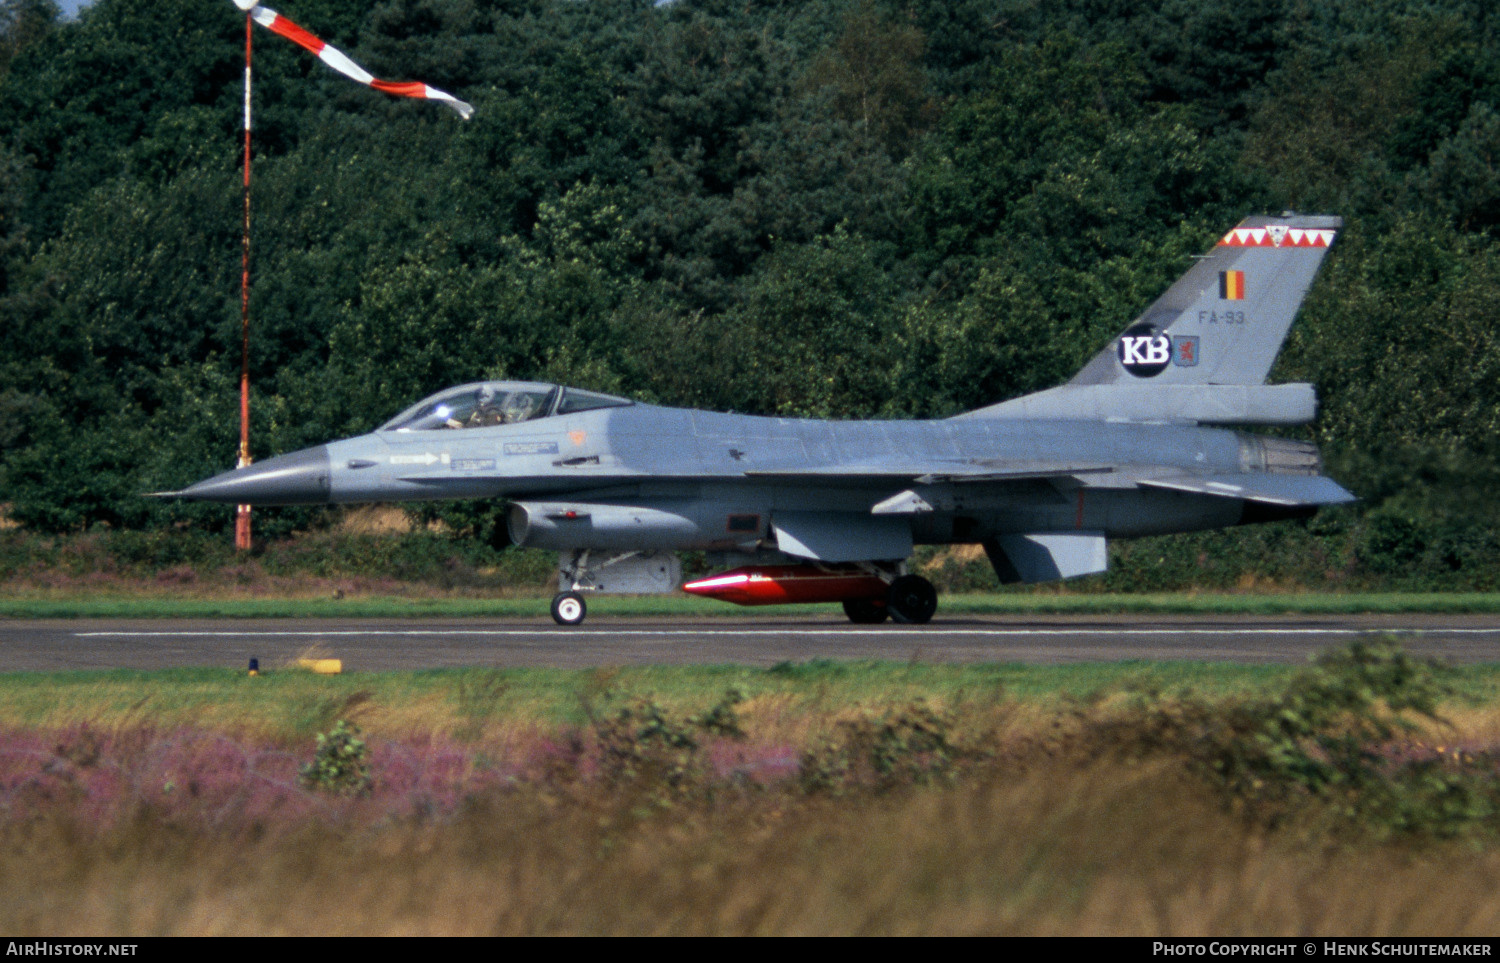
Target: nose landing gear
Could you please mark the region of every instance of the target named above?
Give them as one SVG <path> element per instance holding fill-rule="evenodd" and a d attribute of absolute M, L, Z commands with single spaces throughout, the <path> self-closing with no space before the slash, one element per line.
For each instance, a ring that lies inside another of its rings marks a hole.
<path fill-rule="evenodd" d="M 551 605 L 551 614 L 554 621 L 563 626 L 575 626 L 580 624 L 584 621 L 586 614 L 586 604 L 583 597 L 577 592 L 568 591 L 559 593 L 554 596 Z"/>

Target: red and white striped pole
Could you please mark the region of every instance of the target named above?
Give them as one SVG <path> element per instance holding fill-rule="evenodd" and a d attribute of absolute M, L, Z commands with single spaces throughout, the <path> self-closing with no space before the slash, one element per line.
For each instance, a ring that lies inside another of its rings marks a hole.
<path fill-rule="evenodd" d="M 235 0 L 235 4 L 246 11 L 245 28 L 244 110 L 243 141 L 244 160 L 243 179 L 242 290 L 242 360 L 240 382 L 240 439 L 237 466 L 243 468 L 251 464 L 249 441 L 249 305 L 251 134 L 252 46 L 252 16 L 250 12 L 258 0 Z M 235 546 L 238 551 L 251 549 L 251 505 L 241 503 L 237 508 L 235 531 Z"/>

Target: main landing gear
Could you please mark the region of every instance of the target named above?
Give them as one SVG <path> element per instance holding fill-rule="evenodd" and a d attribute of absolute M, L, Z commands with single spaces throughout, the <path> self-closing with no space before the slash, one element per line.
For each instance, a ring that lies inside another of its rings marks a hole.
<path fill-rule="evenodd" d="M 893 621 L 908 624 L 925 624 L 933 617 L 937 606 L 937 597 L 935 588 L 929 581 L 919 576 L 901 575 L 892 582 L 887 595 L 886 606 Z"/>
<path fill-rule="evenodd" d="M 857 624 L 878 624 L 884 622 L 890 614 L 885 600 L 865 599 L 849 599 L 842 602 L 843 609 L 851 622 Z"/>
<path fill-rule="evenodd" d="M 879 624 L 889 618 L 895 622 L 905 624 L 925 624 L 933 617 L 937 606 L 936 590 L 929 581 L 919 576 L 901 575 L 892 581 L 884 599 L 846 599 L 842 604 L 847 617 L 855 624 Z"/>

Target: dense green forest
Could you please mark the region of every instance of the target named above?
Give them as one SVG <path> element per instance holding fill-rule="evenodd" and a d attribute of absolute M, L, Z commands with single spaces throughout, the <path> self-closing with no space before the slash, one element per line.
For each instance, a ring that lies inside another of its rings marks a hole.
<path fill-rule="evenodd" d="M 786 415 L 919 417 L 948 415 L 1063 381 L 1244 214 L 1288 209 L 1342 215 L 1347 222 L 1272 378 L 1317 383 L 1323 412 L 1308 434 L 1323 445 L 1332 473 L 1363 500 L 1275 538 L 1339 571 L 1451 587 L 1500 586 L 1500 10 L 1481 0 L 676 0 L 281 0 L 276 7 L 384 78 L 425 80 L 475 104 L 474 119 L 355 85 L 265 30 L 256 35 L 252 440 L 256 458 L 368 429 L 432 390 L 489 375 L 554 380 L 662 403 Z M 0 0 L 0 503 L 33 532 L 230 526 L 229 509 L 144 499 L 233 465 L 238 433 L 242 15 L 226 0 L 100 0 L 66 21 L 51 0 Z M 457 530 L 494 538 L 493 505 L 444 508 Z M 259 512 L 263 535 L 320 523 L 317 512 Z"/>

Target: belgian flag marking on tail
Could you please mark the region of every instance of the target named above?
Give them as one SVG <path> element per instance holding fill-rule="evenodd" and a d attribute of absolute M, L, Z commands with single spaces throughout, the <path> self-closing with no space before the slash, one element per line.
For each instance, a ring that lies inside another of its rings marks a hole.
<path fill-rule="evenodd" d="M 1226 300 L 1243 300 L 1245 296 L 1245 280 L 1243 271 L 1235 270 L 1219 272 L 1219 298 Z"/>

